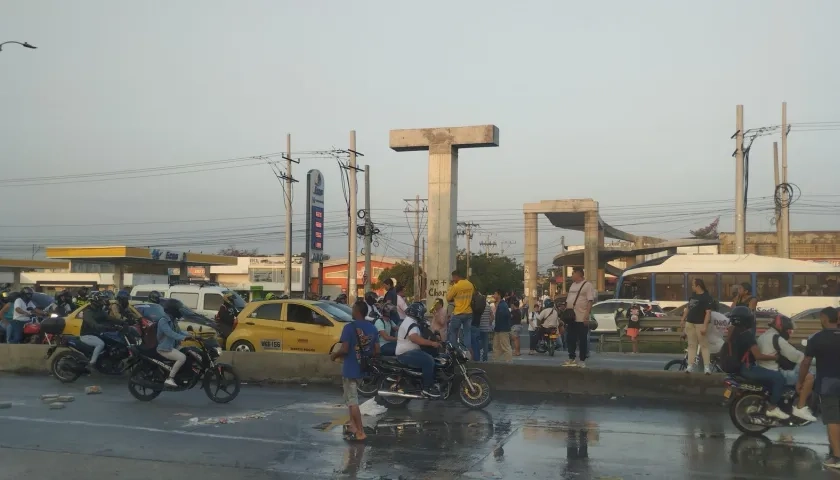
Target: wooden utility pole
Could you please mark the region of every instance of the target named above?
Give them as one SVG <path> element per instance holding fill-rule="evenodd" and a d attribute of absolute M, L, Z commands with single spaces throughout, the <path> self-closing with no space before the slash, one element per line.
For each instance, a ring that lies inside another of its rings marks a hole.
<path fill-rule="evenodd" d="M 482 241 L 478 244 L 483 247 L 484 247 L 485 251 L 485 256 L 489 258 L 491 247 L 495 247 L 498 243 L 490 240 L 490 235 L 488 234 L 485 241 Z"/>
<path fill-rule="evenodd" d="M 420 252 L 421 224 L 420 217 L 421 213 L 425 213 L 428 209 L 425 203 L 428 199 L 421 199 L 418 194 L 414 199 L 404 199 L 408 204 L 405 209 L 406 214 L 410 213 L 414 213 L 414 227 L 413 231 L 414 249 L 413 261 L 414 273 L 414 296 L 418 295 L 422 288 L 420 265 Z M 411 202 L 414 202 L 413 210 L 410 206 Z M 421 207 L 421 202 L 424 202 L 422 208 Z"/>
<path fill-rule="evenodd" d="M 743 105 L 736 105 L 736 132 L 735 137 L 736 145 L 735 156 L 736 160 L 735 213 L 735 254 L 745 254 L 745 236 L 746 232 L 744 202 L 744 132 Z"/>
<path fill-rule="evenodd" d="M 781 220 L 781 210 L 778 206 L 774 209 L 775 225 L 777 236 L 777 256 L 782 257 L 783 255 L 782 239 Z M 780 183 L 779 160 L 778 142 L 773 142 L 774 184 L 775 185 L 774 192 L 774 199 L 777 194 Z"/>
<path fill-rule="evenodd" d="M 787 188 L 782 191 L 781 199 L 782 203 L 781 208 L 781 240 L 782 258 L 790 258 L 790 247 L 789 243 L 790 239 L 789 199 Z M 784 101 L 782 104 L 782 124 L 781 151 L 782 167 L 781 171 L 782 175 L 781 182 L 786 188 L 788 183 L 787 168 L 787 139 L 789 131 L 789 127 L 787 123 L 787 105 Z"/>
<path fill-rule="evenodd" d="M 458 232 L 458 235 L 463 235 L 466 239 L 466 271 L 465 273 L 467 281 L 470 277 L 471 271 L 470 265 L 471 251 L 471 240 L 473 237 L 473 228 L 481 226 L 472 222 L 458 222 L 458 226 L 464 227 L 464 230 Z"/>
<path fill-rule="evenodd" d="M 370 182 L 370 169 L 369 165 L 365 165 L 364 169 L 365 189 L 365 215 L 364 219 L 365 223 L 364 256 L 365 274 L 364 289 L 365 293 L 371 291 L 372 273 L 371 257 L 372 229 L 371 213 Z"/>

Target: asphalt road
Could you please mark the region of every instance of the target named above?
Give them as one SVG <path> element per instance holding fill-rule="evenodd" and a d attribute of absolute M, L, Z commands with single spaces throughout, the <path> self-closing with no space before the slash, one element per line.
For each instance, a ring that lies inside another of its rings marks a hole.
<path fill-rule="evenodd" d="M 518 479 L 763 479 L 838 479 L 840 474 L 822 470 L 821 461 L 827 450 L 822 425 L 771 432 L 769 438 L 756 440 L 738 435 L 723 408 L 644 404 L 621 400 L 561 399 L 544 396 L 502 394 L 486 411 L 467 411 L 456 402 L 415 402 L 406 410 L 365 417 L 370 439 L 364 444 L 349 444 L 342 439 L 342 425 L 346 419 L 339 389 L 247 386 L 231 405 L 213 405 L 201 391 L 165 394 L 149 404 L 132 399 L 121 381 L 102 382 L 103 394 L 85 396 L 82 384 L 65 386 L 48 377 L 17 377 L 0 375 L 0 402 L 12 401 L 12 408 L 0 410 L 0 479 L 79 480 L 114 478 L 125 480 L 362 478 L 369 479 L 477 478 Z M 50 410 L 39 398 L 48 393 L 74 394 L 76 400 L 61 410 Z"/>

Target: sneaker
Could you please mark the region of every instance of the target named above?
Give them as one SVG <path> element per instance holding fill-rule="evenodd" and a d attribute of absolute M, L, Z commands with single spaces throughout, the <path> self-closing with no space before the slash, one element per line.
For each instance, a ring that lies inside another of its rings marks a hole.
<path fill-rule="evenodd" d="M 164 383 L 166 386 L 173 387 L 177 387 L 177 385 L 172 378 L 167 378 Z"/>
<path fill-rule="evenodd" d="M 840 458 L 836 457 L 832 455 L 829 455 L 823 462 L 824 466 L 829 468 L 840 469 Z"/>
<path fill-rule="evenodd" d="M 431 386 L 433 387 L 425 388 L 421 391 L 423 395 L 434 398 L 438 398 L 441 397 L 441 393 L 439 387 L 436 385 Z"/>
<path fill-rule="evenodd" d="M 768 417 L 774 418 L 782 420 L 786 420 L 790 418 L 790 416 L 777 407 L 766 411 L 765 415 Z"/>
<path fill-rule="evenodd" d="M 811 422 L 816 422 L 817 418 L 813 415 L 808 406 L 801 408 L 797 407 L 793 407 L 792 412 L 793 416 Z"/>
<path fill-rule="evenodd" d="M 585 368 L 586 366 L 584 361 L 580 361 L 578 362 L 577 362 L 576 366 L 580 368 Z"/>
<path fill-rule="evenodd" d="M 690 366 L 689 364 L 685 370 L 685 373 L 693 373 L 694 369 L 694 364 L 691 364 Z"/>
<path fill-rule="evenodd" d="M 562 366 L 567 367 L 572 367 L 577 366 L 577 362 L 573 359 L 569 359 L 562 364 Z"/>
<path fill-rule="evenodd" d="M 704 374 L 707 375 L 711 375 L 711 368 L 709 366 L 705 366 L 704 369 Z"/>

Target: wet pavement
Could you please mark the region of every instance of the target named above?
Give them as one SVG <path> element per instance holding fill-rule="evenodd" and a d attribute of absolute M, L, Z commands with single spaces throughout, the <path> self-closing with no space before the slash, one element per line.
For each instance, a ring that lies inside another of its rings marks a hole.
<path fill-rule="evenodd" d="M 370 437 L 364 444 L 349 444 L 342 439 L 342 425 L 347 419 L 339 388 L 245 386 L 239 398 L 229 405 L 212 404 L 200 390 L 162 395 L 150 403 L 140 403 L 130 396 L 123 381 L 100 381 L 102 395 L 84 395 L 84 387 L 93 381 L 66 386 L 50 378 L 0 375 L 0 402 L 12 402 L 11 408 L 0 409 L 0 479 L 66 480 L 100 478 L 139 479 L 261 479 L 353 478 L 376 479 L 686 479 L 840 479 L 840 473 L 824 471 L 820 463 L 827 449 L 822 425 L 771 431 L 766 438 L 739 437 L 724 408 L 606 399 L 563 398 L 503 393 L 484 411 L 468 411 L 456 402 L 413 402 L 408 409 L 364 418 Z M 63 409 L 51 410 L 39 399 L 43 394 L 72 394 L 76 398 Z"/>

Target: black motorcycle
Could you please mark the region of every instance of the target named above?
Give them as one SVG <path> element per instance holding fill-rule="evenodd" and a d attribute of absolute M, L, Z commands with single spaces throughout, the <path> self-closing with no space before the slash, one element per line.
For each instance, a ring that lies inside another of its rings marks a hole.
<path fill-rule="evenodd" d="M 434 399 L 445 400 L 457 391 L 460 401 L 470 409 L 482 409 L 491 403 L 492 399 L 490 382 L 484 369 L 466 368 L 468 357 L 465 346 L 444 342 L 442 351 L 435 359 L 435 380 L 439 385 L 442 396 L 438 398 L 427 397 L 422 392 L 422 374 L 420 370 L 401 363 L 397 357 L 380 357 L 376 362 L 376 367 L 381 373 L 381 378 L 376 396 L 377 403 L 388 408 L 403 408 L 413 399 Z"/>
<path fill-rule="evenodd" d="M 131 346 L 130 374 L 128 384 L 129 391 L 137 400 L 150 401 L 156 398 L 164 391 L 185 391 L 193 388 L 200 382 L 208 398 L 217 403 L 229 403 L 237 397 L 241 389 L 241 380 L 231 365 L 217 362 L 223 350 L 215 339 L 203 339 L 197 336 L 192 339 L 197 345 L 184 347 L 179 350 L 186 355 L 187 359 L 174 378 L 177 387 L 170 387 L 164 384 L 174 362 L 161 356 L 153 349 L 144 349 L 138 346 Z"/>
<path fill-rule="evenodd" d="M 90 373 L 88 366 L 95 347 L 86 344 L 77 336 L 62 336 L 59 341 L 48 349 L 46 358 L 50 358 L 59 346 L 67 349 L 59 352 L 51 362 L 51 372 L 61 383 L 72 383 L 85 374 Z M 107 375 L 120 375 L 126 371 L 130 354 L 129 347 L 139 344 L 140 334 L 136 327 L 127 325 L 116 331 L 104 332 L 98 336 L 106 344 L 104 349 L 93 366 L 97 372 Z"/>
<path fill-rule="evenodd" d="M 726 388 L 723 395 L 729 402 L 729 411 L 732 422 L 740 431 L 748 435 L 760 436 L 772 428 L 781 427 L 799 427 L 807 425 L 812 422 L 793 416 L 792 409 L 798 402 L 798 395 L 793 387 L 786 386 L 779 407 L 784 412 L 791 416 L 788 420 L 783 420 L 772 417 L 766 415 L 770 394 L 768 388 L 757 382 L 748 380 L 738 375 L 728 375 L 724 381 Z M 816 400 L 816 395 L 812 394 L 807 403 L 815 416 L 819 416 L 819 404 Z"/>

